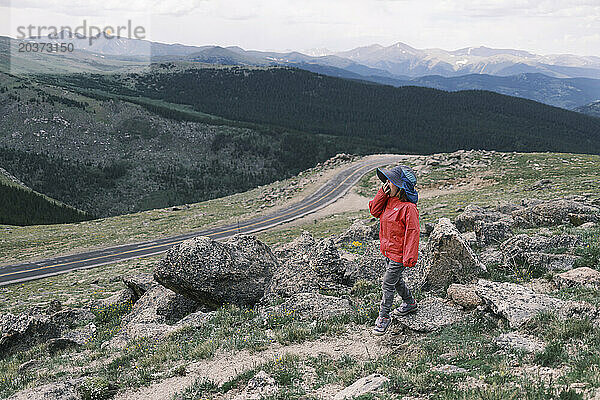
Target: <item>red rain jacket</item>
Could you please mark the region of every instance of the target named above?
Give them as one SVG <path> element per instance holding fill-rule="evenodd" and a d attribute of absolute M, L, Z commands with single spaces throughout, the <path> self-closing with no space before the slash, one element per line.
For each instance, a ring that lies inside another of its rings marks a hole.
<path fill-rule="evenodd" d="M 420 231 L 418 210 L 415 204 L 411 202 L 403 202 L 396 197 L 390 197 L 380 188 L 377 194 L 369 203 L 369 210 L 372 215 L 380 219 L 380 248 L 383 255 L 396 262 L 400 262 L 406 267 L 412 267 L 417 263 Z"/>

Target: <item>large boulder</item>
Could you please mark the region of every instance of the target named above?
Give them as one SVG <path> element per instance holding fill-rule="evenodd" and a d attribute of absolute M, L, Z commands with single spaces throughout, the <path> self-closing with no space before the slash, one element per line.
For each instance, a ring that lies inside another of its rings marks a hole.
<path fill-rule="evenodd" d="M 380 250 L 380 242 L 371 240 L 367 242 L 361 242 L 360 251 L 358 254 L 347 253 L 342 253 L 342 257 L 351 257 L 352 259 L 346 263 L 346 268 L 343 281 L 349 285 L 353 285 L 357 280 L 363 280 L 380 283 L 385 271 L 385 266 L 384 257 Z"/>
<path fill-rule="evenodd" d="M 600 220 L 600 208 L 595 207 L 571 200 L 561 199 L 541 202 L 522 209 L 513 211 L 512 215 L 515 225 L 519 227 L 532 228 L 543 226 L 549 226 L 572 223 L 575 225 L 579 225 L 585 222 L 596 222 Z"/>
<path fill-rule="evenodd" d="M 342 244 L 348 244 L 354 242 L 359 242 L 363 243 L 379 239 L 379 234 L 380 226 L 379 221 L 373 218 L 374 219 L 358 220 L 354 221 L 352 225 L 335 239 L 335 244 L 339 245 Z"/>
<path fill-rule="evenodd" d="M 278 266 L 278 262 L 268 246 L 258 240 L 253 236 L 240 236 L 236 235 L 225 242 L 218 242 L 208 237 L 196 237 L 185 241 L 169 249 L 154 271 L 154 279 L 164 286 L 178 293 L 207 306 L 215 308 L 223 304 L 228 303 L 244 306 L 251 306 L 257 303 L 263 296 L 271 280 L 273 272 Z"/>
<path fill-rule="evenodd" d="M 468 283 L 476 279 L 479 274 L 485 271 L 485 266 L 481 264 L 471 248 L 448 218 L 440 218 L 429 238 L 423 254 L 423 259 L 418 262 L 414 270 L 407 270 L 407 279 L 411 288 L 426 290 L 437 290 L 445 292 L 451 283 Z"/>
<path fill-rule="evenodd" d="M 283 297 L 289 297 L 296 293 L 327 291 L 343 289 L 347 282 L 345 278 L 348 261 L 342 258 L 332 238 L 316 239 L 305 231 L 298 238 L 273 250 L 280 262 L 272 277 L 269 293 Z"/>
<path fill-rule="evenodd" d="M 512 223 L 512 219 L 509 215 L 501 213 L 501 212 L 488 209 L 480 206 L 470 204 L 467 205 L 462 213 L 456 217 L 454 223 L 459 232 L 475 231 L 475 225 L 477 221 L 488 222 L 494 222 L 502 220 L 510 225 Z"/>
<path fill-rule="evenodd" d="M 573 253 L 576 248 L 582 244 L 581 240 L 577 236 L 566 234 L 548 236 L 519 234 L 507 240 L 500 245 L 500 250 L 503 255 L 503 262 L 506 267 L 512 267 L 525 264 L 539 269 L 552 270 L 560 270 L 571 269 L 576 261 L 580 257 L 568 253 Z M 557 251 L 562 251 L 562 254 L 558 254 Z"/>
<path fill-rule="evenodd" d="M 517 284 L 506 282 L 496 282 L 480 279 L 477 284 L 476 289 L 477 294 L 485 303 L 488 308 L 495 314 L 506 319 L 512 329 L 518 329 L 540 313 L 545 312 L 557 312 L 562 318 L 575 317 L 586 317 L 594 320 L 596 313 L 596 309 L 591 304 L 580 302 L 566 301 L 541 293 L 537 293 L 530 288 Z"/>

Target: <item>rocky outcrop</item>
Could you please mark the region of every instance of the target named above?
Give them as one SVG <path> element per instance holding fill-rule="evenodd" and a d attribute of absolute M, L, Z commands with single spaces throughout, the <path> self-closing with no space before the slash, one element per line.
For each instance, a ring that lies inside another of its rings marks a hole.
<path fill-rule="evenodd" d="M 513 235 L 511 224 L 505 220 L 500 220 L 491 222 L 481 221 L 475 221 L 474 228 L 477 244 L 478 246 L 483 247 L 492 244 L 499 244 L 503 242 L 508 238 Z"/>
<path fill-rule="evenodd" d="M 134 297 L 133 301 L 136 301 L 147 291 L 158 284 L 151 273 L 143 273 L 138 275 L 123 277 L 122 278 L 123 283 L 133 292 Z"/>
<path fill-rule="evenodd" d="M 416 311 L 405 316 L 394 318 L 393 324 L 402 328 L 424 333 L 435 331 L 445 326 L 461 321 L 465 315 L 461 309 L 448 300 L 435 297 L 430 297 L 418 303 L 418 307 Z"/>
<path fill-rule="evenodd" d="M 49 339 L 47 343 L 49 352 L 53 353 L 60 350 L 72 347 L 79 347 L 84 345 L 91 341 L 95 336 L 97 329 L 96 325 L 91 321 L 89 324 L 83 327 L 72 330 L 65 333 L 59 337 Z"/>
<path fill-rule="evenodd" d="M 448 218 L 440 218 L 429 238 L 423 254 L 423 259 L 417 265 L 414 271 L 407 271 L 407 280 L 413 284 L 409 284 L 410 287 L 419 288 L 423 290 L 436 290 L 445 292 L 451 283 L 468 283 L 476 279 L 479 274 L 485 271 L 485 266 L 479 262 L 475 254 L 461 235 Z"/>
<path fill-rule="evenodd" d="M 481 279 L 477 282 L 476 293 L 485 303 L 488 308 L 495 314 L 506 319 L 512 329 L 517 329 L 542 312 L 557 312 L 562 318 L 575 317 L 583 317 L 594 319 L 596 314 L 596 308 L 587 303 L 567 301 L 552 297 L 548 295 L 534 292 L 532 289 L 517 284 L 505 282 L 494 282 Z"/>
<path fill-rule="evenodd" d="M 154 279 L 164 286 L 188 298 L 210 307 L 215 307 L 227 303 L 236 304 L 242 306 L 251 306 L 257 303 L 263 296 L 270 283 L 273 272 L 278 269 L 278 263 L 268 246 L 258 240 L 253 236 L 241 236 L 237 235 L 222 243 L 207 237 L 196 237 L 185 241 L 173 247 L 168 251 L 154 270 Z"/>
<path fill-rule="evenodd" d="M 583 286 L 596 289 L 600 287 L 600 272 L 588 267 L 580 267 L 558 274 L 554 275 L 554 281 L 559 288 Z"/>
<path fill-rule="evenodd" d="M 565 234 L 548 236 L 519 234 L 513 237 L 501 244 L 500 249 L 503 255 L 503 262 L 506 267 L 512 267 L 525 264 L 537 268 L 548 270 L 560 270 L 571 269 L 578 258 L 578 256 L 568 253 L 573 253 L 576 247 L 582 244 L 581 240 L 577 236 Z M 562 251 L 564 254 L 557 254 L 556 251 Z"/>
<path fill-rule="evenodd" d="M 488 223 L 492 222 L 503 221 L 509 225 L 513 224 L 510 216 L 503 213 L 479 206 L 470 204 L 466 206 L 463 212 L 455 218 L 454 224 L 459 231 L 460 232 L 474 231 L 477 222 L 484 222 Z"/>
<path fill-rule="evenodd" d="M 72 308 L 62 308 L 61 303 L 54 302 L 50 307 L 44 308 L 36 307 L 26 312 L 19 314 L 6 313 L 0 316 L 0 358 L 17 351 L 24 351 L 39 343 L 44 342 L 52 338 L 57 338 L 77 325 L 92 321 L 96 318 L 89 309 L 85 308 L 78 309 Z"/>
<path fill-rule="evenodd" d="M 118 334 L 111 339 L 107 346 L 115 348 L 121 348 L 126 345 L 128 340 L 137 339 L 144 337 L 149 337 L 158 340 L 162 339 L 181 325 L 174 324 L 198 309 L 199 305 L 198 303 L 188 298 L 160 285 L 155 285 L 145 292 L 142 296 L 134 305 L 131 311 L 122 318 L 121 327 Z"/>
<path fill-rule="evenodd" d="M 555 200 L 544 201 L 512 212 L 512 216 L 516 226 L 520 227 L 533 228 L 541 226 L 551 226 L 563 224 L 569 224 L 580 225 L 586 222 L 596 222 L 600 220 L 600 209 L 589 205 L 583 204 L 573 200 L 559 199 Z"/>
<path fill-rule="evenodd" d="M 346 283 L 345 278 L 348 261 L 341 258 L 337 248 L 331 238 L 315 239 L 306 231 L 291 242 L 274 249 L 274 253 L 279 261 L 279 266 L 274 272 L 268 294 L 288 297 L 297 293 L 316 292 L 323 290 L 336 290 L 343 289 Z"/>
<path fill-rule="evenodd" d="M 274 307 L 271 312 L 282 314 L 291 314 L 301 319 L 320 320 L 324 320 L 348 314 L 352 312 L 352 308 L 349 299 L 324 295 L 317 293 L 298 293 L 293 295 L 283 303 Z"/>

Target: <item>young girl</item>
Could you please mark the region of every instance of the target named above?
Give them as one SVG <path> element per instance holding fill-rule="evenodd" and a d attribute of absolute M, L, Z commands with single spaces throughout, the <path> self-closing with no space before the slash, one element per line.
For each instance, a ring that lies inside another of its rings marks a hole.
<path fill-rule="evenodd" d="M 389 170 L 382 170 L 377 167 L 377 174 L 383 184 L 374 198 L 369 203 L 370 214 L 380 219 L 380 250 L 385 257 L 386 269 L 382 285 L 383 294 L 379 314 L 372 333 L 379 336 L 386 332 L 391 322 L 391 317 L 390 313 L 396 290 L 403 300 L 403 304 L 392 312 L 392 315 L 405 315 L 416 310 L 417 306 L 416 301 L 402 279 L 402 272 L 407 267 L 413 267 L 417 261 L 420 230 L 419 225 L 419 214 L 416 205 L 419 196 L 414 187 L 416 183 L 416 176 L 410 167 L 402 165 Z"/>

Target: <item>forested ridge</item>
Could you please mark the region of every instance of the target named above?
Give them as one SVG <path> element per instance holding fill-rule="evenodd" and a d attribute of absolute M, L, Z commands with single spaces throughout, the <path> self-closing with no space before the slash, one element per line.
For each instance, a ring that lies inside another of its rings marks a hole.
<path fill-rule="evenodd" d="M 73 85 L 104 90 L 108 92 L 163 100 L 172 103 L 192 105 L 198 111 L 233 120 L 273 125 L 313 133 L 319 133 L 356 138 L 368 138 L 373 145 L 405 152 L 428 153 L 466 148 L 479 148 L 512 151 L 554 151 L 600 153 L 600 121 L 578 113 L 524 99 L 481 90 L 450 92 L 420 87 L 395 87 L 370 84 L 320 75 L 292 68 L 247 69 L 240 67 L 225 68 L 202 68 L 110 76 L 96 75 L 73 75 L 68 78 Z"/>

